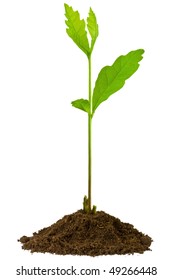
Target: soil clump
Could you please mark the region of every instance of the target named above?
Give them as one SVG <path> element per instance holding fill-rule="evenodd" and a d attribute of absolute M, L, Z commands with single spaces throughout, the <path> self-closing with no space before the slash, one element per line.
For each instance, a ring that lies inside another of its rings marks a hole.
<path fill-rule="evenodd" d="M 50 226 L 33 233 L 33 236 L 29 237 L 25 236 L 21 237 L 18 241 L 22 243 L 22 248 L 33 252 L 49 253 L 61 255 L 85 255 L 92 256 L 122 254 L 130 254 L 139 253 L 141 254 L 145 251 L 150 250 L 150 247 L 152 240 L 149 236 L 144 234 L 136 229 L 131 224 L 122 222 L 117 218 L 102 211 L 97 211 L 96 214 L 87 214 L 82 210 L 78 210 L 77 212 L 65 216 Z"/>

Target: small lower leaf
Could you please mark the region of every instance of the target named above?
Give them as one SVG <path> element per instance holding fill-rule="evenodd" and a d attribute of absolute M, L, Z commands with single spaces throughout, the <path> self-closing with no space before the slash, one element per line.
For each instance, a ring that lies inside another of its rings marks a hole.
<path fill-rule="evenodd" d="M 84 111 L 88 113 L 90 112 L 90 105 L 88 100 L 84 99 L 79 99 L 71 102 L 72 106 L 73 106 Z"/>

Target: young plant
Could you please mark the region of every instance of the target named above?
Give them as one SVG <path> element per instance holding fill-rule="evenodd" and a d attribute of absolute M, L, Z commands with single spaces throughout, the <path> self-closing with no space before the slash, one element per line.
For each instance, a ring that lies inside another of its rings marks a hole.
<path fill-rule="evenodd" d="M 97 38 L 99 34 L 99 30 L 97 20 L 95 15 L 92 9 L 90 8 L 87 20 L 81 19 L 78 11 L 74 11 L 73 8 L 66 4 L 65 4 L 65 15 L 67 19 L 66 22 L 67 27 L 66 31 L 69 36 L 79 48 L 83 51 L 87 58 L 88 62 L 88 99 L 83 99 L 83 98 L 75 100 L 71 104 L 75 107 L 84 111 L 88 114 L 88 196 L 84 196 L 83 205 L 83 210 L 87 213 L 96 213 L 96 206 L 91 207 L 92 179 L 92 120 L 96 110 L 102 102 L 106 100 L 114 93 L 121 89 L 124 85 L 126 80 L 132 76 L 136 72 L 139 67 L 139 62 L 142 60 L 144 51 L 143 49 L 139 49 L 129 52 L 128 54 L 119 56 L 114 62 L 111 66 L 106 66 L 102 68 L 95 83 L 94 89 L 92 89 L 91 78 L 91 60 L 92 54 Z M 88 39 L 88 35 L 90 35 L 90 40 Z"/>

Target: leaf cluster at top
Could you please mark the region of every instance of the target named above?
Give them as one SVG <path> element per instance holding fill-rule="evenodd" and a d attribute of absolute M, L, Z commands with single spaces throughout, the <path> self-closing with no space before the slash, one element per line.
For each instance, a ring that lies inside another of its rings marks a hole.
<path fill-rule="evenodd" d="M 98 75 L 93 92 L 92 97 L 92 110 L 90 110 L 90 104 L 89 100 L 83 99 L 79 99 L 72 102 L 73 106 L 86 112 L 93 115 L 95 111 L 100 104 L 106 100 L 114 93 L 121 89 L 124 85 L 126 80 L 130 78 L 137 70 L 139 67 L 139 62 L 142 60 L 144 51 L 143 49 L 139 49 L 128 52 L 126 55 L 122 55 L 117 58 L 111 66 L 107 66 L 103 67 Z M 79 12 L 73 10 L 73 8 L 65 4 L 65 14 L 67 19 L 66 22 L 67 27 L 66 31 L 69 36 L 76 44 L 87 56 L 90 59 L 91 54 L 93 50 L 99 31 L 96 17 L 92 9 L 90 8 L 87 20 L 87 22 L 80 18 Z M 87 36 L 86 25 L 91 38 L 91 42 L 90 44 Z"/>
<path fill-rule="evenodd" d="M 76 44 L 87 56 L 88 57 L 90 56 L 94 47 L 94 45 L 98 36 L 99 31 L 98 30 L 98 26 L 95 14 L 94 13 L 91 8 L 90 8 L 87 20 L 87 25 L 84 20 L 85 19 L 80 19 L 80 16 L 78 11 L 74 11 L 73 8 L 66 4 L 64 4 L 65 8 L 65 14 L 67 19 L 66 22 L 67 27 L 66 31 L 69 36 Z M 91 42 L 89 45 L 89 41 L 87 36 L 86 25 L 88 30 L 91 37 Z"/>

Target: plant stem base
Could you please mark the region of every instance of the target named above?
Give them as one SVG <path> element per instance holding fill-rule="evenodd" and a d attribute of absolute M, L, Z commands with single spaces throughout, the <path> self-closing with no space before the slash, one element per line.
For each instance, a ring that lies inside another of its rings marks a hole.
<path fill-rule="evenodd" d="M 65 216 L 54 224 L 35 233 L 30 237 L 22 236 L 19 241 L 23 244 L 22 249 L 29 250 L 32 252 L 49 253 L 61 255 L 84 255 L 93 256 L 106 255 L 143 253 L 148 250 L 150 250 L 150 246 L 152 242 L 151 238 L 134 228 L 134 226 L 130 224 L 121 222 L 120 220 L 102 211 L 98 211 L 94 214 L 84 213 L 83 209 L 71 214 Z"/>

